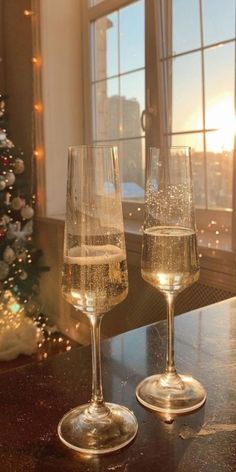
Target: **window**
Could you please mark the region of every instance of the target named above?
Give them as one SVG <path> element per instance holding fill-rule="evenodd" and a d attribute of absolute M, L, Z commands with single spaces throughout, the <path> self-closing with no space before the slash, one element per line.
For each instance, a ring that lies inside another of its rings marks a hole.
<path fill-rule="evenodd" d="M 90 83 L 92 123 L 91 137 L 94 142 L 118 144 L 121 162 L 122 190 L 126 217 L 142 215 L 142 205 L 144 193 L 145 158 L 145 146 L 158 145 L 161 133 L 168 135 L 171 145 L 187 145 L 192 147 L 193 174 L 199 233 L 199 243 L 213 251 L 217 249 L 232 250 L 233 211 L 234 207 L 234 155 L 235 107 L 235 0 L 138 0 L 134 1 L 120 0 L 92 0 L 86 2 L 90 42 Z"/>
<path fill-rule="evenodd" d="M 168 133 L 171 137 L 171 145 L 191 145 L 192 155 L 193 174 L 196 206 L 198 210 L 198 226 L 200 230 L 199 243 L 212 248 L 222 248 L 231 250 L 231 232 L 232 228 L 234 152 L 235 110 L 235 0 L 224 1 L 198 0 L 172 0 L 171 19 L 168 18 L 167 4 L 162 3 L 159 14 L 172 24 L 171 39 L 166 35 L 165 41 L 171 41 L 171 48 L 166 48 L 168 55 L 164 53 L 160 59 L 164 67 L 168 69 L 172 87 L 169 102 L 172 106 L 170 110 L 170 126 Z"/>
<path fill-rule="evenodd" d="M 92 22 L 90 27 L 91 47 L 91 81 L 92 103 L 92 118 L 93 125 L 92 134 L 93 142 L 118 145 L 121 167 L 122 191 L 123 200 L 136 201 L 143 200 L 144 196 L 145 140 L 145 134 L 141 126 L 141 114 L 145 107 L 145 58 L 144 49 L 145 45 L 144 28 L 144 0 L 139 0 L 131 4 L 99 18 Z"/>

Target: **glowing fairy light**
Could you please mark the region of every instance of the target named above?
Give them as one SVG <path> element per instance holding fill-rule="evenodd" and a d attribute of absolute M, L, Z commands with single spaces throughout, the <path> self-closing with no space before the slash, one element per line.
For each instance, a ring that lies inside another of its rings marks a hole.
<path fill-rule="evenodd" d="M 35 14 L 33 10 L 31 10 L 25 9 L 24 12 L 24 16 L 29 17 L 31 17 Z"/>

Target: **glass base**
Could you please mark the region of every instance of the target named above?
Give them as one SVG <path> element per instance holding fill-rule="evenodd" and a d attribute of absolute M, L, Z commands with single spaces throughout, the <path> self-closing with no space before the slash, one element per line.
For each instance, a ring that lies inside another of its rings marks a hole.
<path fill-rule="evenodd" d="M 80 452 L 88 454 L 102 454 L 111 452 L 122 448 L 132 441 L 136 435 L 138 428 L 138 423 L 133 413 L 126 407 L 110 403 L 105 403 L 102 414 L 96 411 L 92 412 L 91 404 L 81 405 L 70 411 L 62 418 L 58 426 L 58 433 L 61 440 L 68 447 Z"/>
<path fill-rule="evenodd" d="M 196 380 L 190 376 L 184 375 L 179 375 L 175 373 L 165 373 L 163 374 L 150 376 L 142 381 L 136 388 L 136 394 L 137 398 L 141 404 L 150 409 L 161 413 L 176 414 L 188 413 L 201 407 L 204 403 L 206 399 L 206 393 L 202 385 Z"/>

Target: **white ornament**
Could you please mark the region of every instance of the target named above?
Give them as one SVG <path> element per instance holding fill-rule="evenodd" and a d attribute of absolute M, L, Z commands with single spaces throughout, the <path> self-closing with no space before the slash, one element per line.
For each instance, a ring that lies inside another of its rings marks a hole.
<path fill-rule="evenodd" d="M 34 212 L 33 208 L 28 205 L 27 205 L 21 209 L 21 214 L 22 218 L 27 219 L 31 219 L 33 217 L 34 213 Z"/>
<path fill-rule="evenodd" d="M 22 230 L 18 227 L 17 222 L 15 224 L 9 223 L 7 234 L 7 238 L 11 240 L 16 238 L 20 243 L 20 240 L 25 240 L 26 237 L 31 235 L 33 231 L 33 220 L 29 220 L 24 226 Z"/>
<path fill-rule="evenodd" d="M 8 276 L 9 272 L 9 267 L 7 263 L 3 261 L 0 261 L 0 281 L 3 281 Z"/>
<path fill-rule="evenodd" d="M 3 256 L 3 260 L 8 264 L 12 264 L 16 257 L 16 255 L 13 249 L 9 246 L 8 245 L 4 251 Z"/>
<path fill-rule="evenodd" d="M 0 140 L 3 141 L 6 139 L 6 131 L 5 133 L 2 129 L 0 132 Z"/>
<path fill-rule="evenodd" d="M 7 172 L 6 176 L 5 177 L 6 186 L 12 186 L 15 182 L 15 174 L 12 172 Z"/>
<path fill-rule="evenodd" d="M 24 162 L 21 158 L 17 158 L 16 160 L 15 158 L 14 166 L 14 170 L 15 174 L 20 174 L 24 172 Z"/>
<path fill-rule="evenodd" d="M 7 226 L 10 221 L 10 217 L 9 216 L 4 214 L 2 217 L 2 224 L 5 228 Z M 1 221 L 0 224 L 1 226 Z"/>
<path fill-rule="evenodd" d="M 1 190 L 5 189 L 6 185 L 5 178 L 2 176 L 0 176 L 0 190 Z"/>
<path fill-rule="evenodd" d="M 24 201 L 19 197 L 14 197 L 11 202 L 11 208 L 14 210 L 20 210 L 22 207 L 24 203 Z"/>

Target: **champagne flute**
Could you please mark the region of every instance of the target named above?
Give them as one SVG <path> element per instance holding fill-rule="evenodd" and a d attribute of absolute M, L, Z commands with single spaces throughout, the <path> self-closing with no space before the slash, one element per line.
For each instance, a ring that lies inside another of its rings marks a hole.
<path fill-rule="evenodd" d="M 173 147 L 160 149 L 151 148 L 147 166 L 145 199 L 145 217 L 143 237 L 141 271 L 143 279 L 156 288 L 164 295 L 167 305 L 167 340 L 166 367 L 164 373 L 151 376 L 145 379 L 137 386 L 136 395 L 139 401 L 148 408 L 159 412 L 165 415 L 184 413 L 197 409 L 205 402 L 206 396 L 205 390 L 199 382 L 188 375 L 181 375 L 177 373 L 174 360 L 174 305 L 175 299 L 178 294 L 197 280 L 199 276 L 199 266 L 194 209 L 192 194 L 192 186 L 190 148 Z"/>
<path fill-rule="evenodd" d="M 74 408 L 63 417 L 58 426 L 58 433 L 61 440 L 69 447 L 78 451 L 90 454 L 101 454 L 117 450 L 128 444 L 136 436 L 138 425 L 134 414 L 126 407 L 110 403 L 104 403 L 102 385 L 100 343 L 100 327 L 103 315 L 108 312 L 117 304 L 124 300 L 128 292 L 128 279 L 121 200 L 117 148 L 108 146 L 74 146 L 69 148 L 66 218 L 65 227 L 64 250 L 64 264 L 62 280 L 62 292 L 65 299 L 77 309 L 81 310 L 89 318 L 91 329 L 92 368 L 92 397 L 90 403 Z"/>

